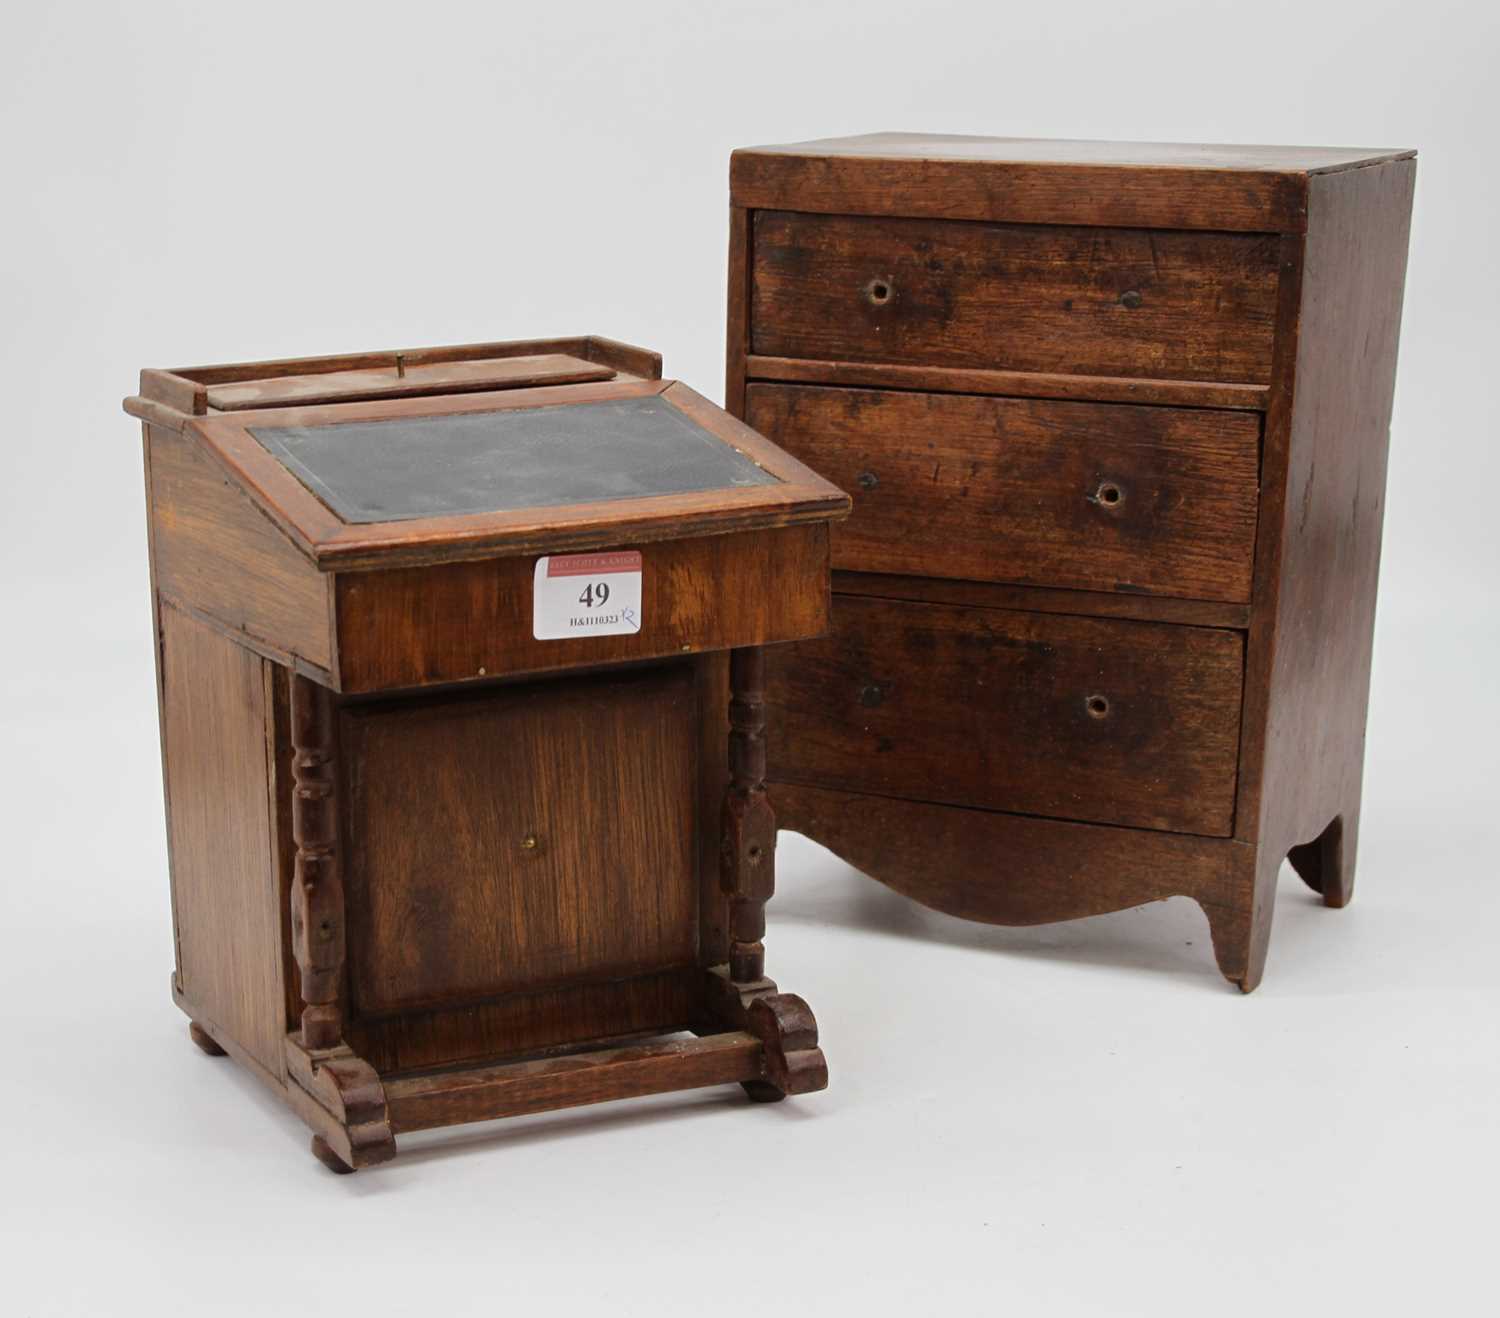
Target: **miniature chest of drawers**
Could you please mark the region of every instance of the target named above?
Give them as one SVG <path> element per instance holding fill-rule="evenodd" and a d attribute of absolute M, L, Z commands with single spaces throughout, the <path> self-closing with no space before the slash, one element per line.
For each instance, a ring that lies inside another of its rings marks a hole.
<path fill-rule="evenodd" d="M 596 338 L 148 372 L 126 406 L 144 425 L 176 960 L 172 989 L 204 1051 L 231 1053 L 305 1118 L 319 1159 L 340 1172 L 391 1158 L 400 1132 L 733 1081 L 762 1101 L 823 1087 L 827 1076 L 811 1011 L 763 975 L 763 907 L 773 888 L 774 824 L 764 791 L 763 646 L 822 634 L 828 619 L 828 522 L 847 511 L 846 496 L 681 384 L 661 380 L 658 355 Z"/>
<path fill-rule="evenodd" d="M 1065 919 L 1187 894 L 1205 908 L 1220 970 L 1246 991 L 1262 977 L 1279 864 L 1286 858 L 1331 907 L 1349 900 L 1354 868 L 1388 436 L 1415 164 L 1412 152 L 1137 145 L 881 134 L 733 153 L 726 399 L 730 410 L 854 495 L 853 515 L 833 536 L 833 633 L 771 665 L 771 770 L 781 825 L 809 835 L 900 892 L 955 915 L 1013 925 Z"/>

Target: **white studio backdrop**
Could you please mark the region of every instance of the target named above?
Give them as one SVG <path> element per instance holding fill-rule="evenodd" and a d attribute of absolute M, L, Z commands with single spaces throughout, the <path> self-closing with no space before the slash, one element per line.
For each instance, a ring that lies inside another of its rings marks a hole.
<path fill-rule="evenodd" d="M 362 1311 L 718 1312 L 1303 1313 L 1325 1305 L 1472 1313 L 1485 1302 L 1497 1136 L 1496 806 L 1497 440 L 1492 381 L 1498 359 L 1496 10 L 1486 3 L 1231 3 L 602 5 L 137 3 L 14 7 L 0 37 L 0 377 L 4 384 L 4 877 L 0 884 L 0 1108 L 9 1145 L 0 1195 L 0 1310 L 17 1314 L 268 1313 L 292 1304 Z M 1421 152 L 1392 446 L 1358 892 L 1349 911 L 1324 912 L 1286 882 L 1263 989 L 1241 1001 L 1217 977 L 1201 915 L 1185 901 L 1034 931 L 966 926 L 910 907 L 801 839 L 783 838 L 780 894 L 770 907 L 773 970 L 815 1003 L 834 1073 L 828 1093 L 766 1111 L 709 1093 L 416 1139 L 390 1169 L 336 1181 L 311 1162 L 300 1127 L 246 1077 L 196 1054 L 166 993 L 170 947 L 138 427 L 118 407 L 140 367 L 592 331 L 659 348 L 669 374 L 721 399 L 728 153 L 734 146 L 885 129 L 1037 136 L 1415 147 Z"/>

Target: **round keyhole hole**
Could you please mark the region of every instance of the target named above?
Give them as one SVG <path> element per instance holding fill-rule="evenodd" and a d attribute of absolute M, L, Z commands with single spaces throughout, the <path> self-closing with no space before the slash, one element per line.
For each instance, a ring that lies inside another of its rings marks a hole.
<path fill-rule="evenodd" d="M 751 866 L 759 865 L 762 855 L 762 848 L 758 845 L 751 845 L 747 851 L 747 856 Z"/>
<path fill-rule="evenodd" d="M 1099 488 L 1098 495 L 1099 502 L 1107 506 L 1114 506 L 1119 504 L 1123 497 L 1123 493 L 1119 486 L 1111 483 L 1105 483 Z"/>
<path fill-rule="evenodd" d="M 893 294 L 893 288 L 889 280 L 882 278 L 875 278 L 866 287 L 866 296 L 873 305 L 882 306 L 889 302 Z"/>
<path fill-rule="evenodd" d="M 1086 709 L 1089 715 L 1096 719 L 1102 719 L 1108 715 L 1110 708 L 1109 701 L 1101 695 L 1092 695 L 1086 699 Z"/>

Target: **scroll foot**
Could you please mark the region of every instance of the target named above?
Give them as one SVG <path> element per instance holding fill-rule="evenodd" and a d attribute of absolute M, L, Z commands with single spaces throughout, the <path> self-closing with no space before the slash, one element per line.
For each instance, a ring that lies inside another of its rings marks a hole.
<path fill-rule="evenodd" d="M 356 1169 L 342 1160 L 322 1136 L 314 1134 L 311 1138 L 311 1152 L 323 1165 L 336 1174 L 344 1175 L 353 1173 Z"/>
<path fill-rule="evenodd" d="M 764 1081 L 750 1083 L 765 1085 L 782 1096 L 812 1092 L 826 1088 L 828 1081 L 827 1063 L 818 1044 L 818 1030 L 813 1014 L 805 1001 L 793 993 L 775 993 L 758 998 L 749 1006 L 747 1028 L 763 1041 L 766 1059 L 766 1075 Z M 747 1084 L 747 1093 L 757 1101 L 768 1101 L 751 1091 Z"/>

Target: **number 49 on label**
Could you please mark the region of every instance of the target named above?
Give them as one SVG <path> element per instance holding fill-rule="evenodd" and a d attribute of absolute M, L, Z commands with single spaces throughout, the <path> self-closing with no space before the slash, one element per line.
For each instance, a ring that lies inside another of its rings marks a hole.
<path fill-rule="evenodd" d="M 533 635 L 537 640 L 578 639 L 590 636 L 630 634 L 641 630 L 643 565 L 641 551 L 617 551 L 613 552 L 542 557 L 537 561 L 534 574 Z"/>

